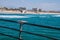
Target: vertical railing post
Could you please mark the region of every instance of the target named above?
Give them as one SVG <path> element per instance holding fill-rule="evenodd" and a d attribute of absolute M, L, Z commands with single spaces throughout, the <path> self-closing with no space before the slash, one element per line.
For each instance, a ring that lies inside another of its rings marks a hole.
<path fill-rule="evenodd" d="M 26 21 L 20 21 L 20 26 L 19 30 L 20 28 L 19 37 L 20 39 L 18 40 L 22 40 L 21 34 L 22 32 L 22 27 L 25 22 L 26 24 Z"/>
<path fill-rule="evenodd" d="M 22 31 L 23 22 L 20 21 L 20 26 L 19 30 L 20 28 L 19 37 L 20 39 L 18 40 L 22 40 L 22 39 L 21 35 Z"/>

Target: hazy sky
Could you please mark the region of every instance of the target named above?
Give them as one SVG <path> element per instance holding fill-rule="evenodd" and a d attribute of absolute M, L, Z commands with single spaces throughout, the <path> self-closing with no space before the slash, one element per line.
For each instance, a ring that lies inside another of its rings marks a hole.
<path fill-rule="evenodd" d="M 11 8 L 24 7 L 29 8 L 27 9 L 34 8 L 40 8 L 44 10 L 56 10 L 60 11 L 60 0 L 0 0 L 0 6 L 10 7 Z"/>

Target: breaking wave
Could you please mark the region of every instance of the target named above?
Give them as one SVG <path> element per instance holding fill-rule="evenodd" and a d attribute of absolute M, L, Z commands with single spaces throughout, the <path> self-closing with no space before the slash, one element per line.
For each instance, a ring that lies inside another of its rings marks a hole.
<path fill-rule="evenodd" d="M 0 15 L 0 18 L 31 18 L 28 16 L 23 16 L 11 15 Z"/>
<path fill-rule="evenodd" d="M 52 17 L 60 17 L 60 15 L 55 15 Z"/>

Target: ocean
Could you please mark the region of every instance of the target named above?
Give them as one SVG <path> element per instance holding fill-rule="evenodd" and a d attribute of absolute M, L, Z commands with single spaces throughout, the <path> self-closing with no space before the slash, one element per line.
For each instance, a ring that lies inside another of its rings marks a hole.
<path fill-rule="evenodd" d="M 56 14 L 0 14 L 0 19 L 11 20 L 20 22 L 22 20 L 27 22 L 28 23 L 40 25 L 49 26 L 53 27 L 60 28 L 60 15 Z M 39 34 L 45 35 L 46 36 L 55 38 L 59 40 L 60 40 L 60 30 L 58 30 L 46 28 L 34 26 L 25 24 L 25 25 L 22 26 L 22 30 L 28 32 Z M 34 34 L 30 34 L 22 32 L 21 35 L 22 39 L 25 40 L 52 40 L 50 39 L 45 37 L 33 35 Z M 18 29 L 19 31 L 20 25 L 21 24 L 11 22 L 5 21 L 0 20 L 0 26 L 3 26 L 11 28 Z M 0 27 L 0 33 L 2 33 L 10 35 L 17 37 L 19 37 L 19 32 L 14 30 L 3 28 Z M 6 36 L 0 34 L 0 40 L 16 40 L 18 39 L 14 38 Z"/>

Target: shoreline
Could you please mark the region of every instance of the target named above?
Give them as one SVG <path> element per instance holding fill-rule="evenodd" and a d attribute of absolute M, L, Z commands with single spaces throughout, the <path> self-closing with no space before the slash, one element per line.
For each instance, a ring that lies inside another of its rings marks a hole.
<path fill-rule="evenodd" d="M 0 14 L 60 14 L 60 13 L 56 13 L 50 12 L 38 12 L 36 13 L 32 12 L 28 12 L 22 13 L 19 11 L 0 11 Z"/>

